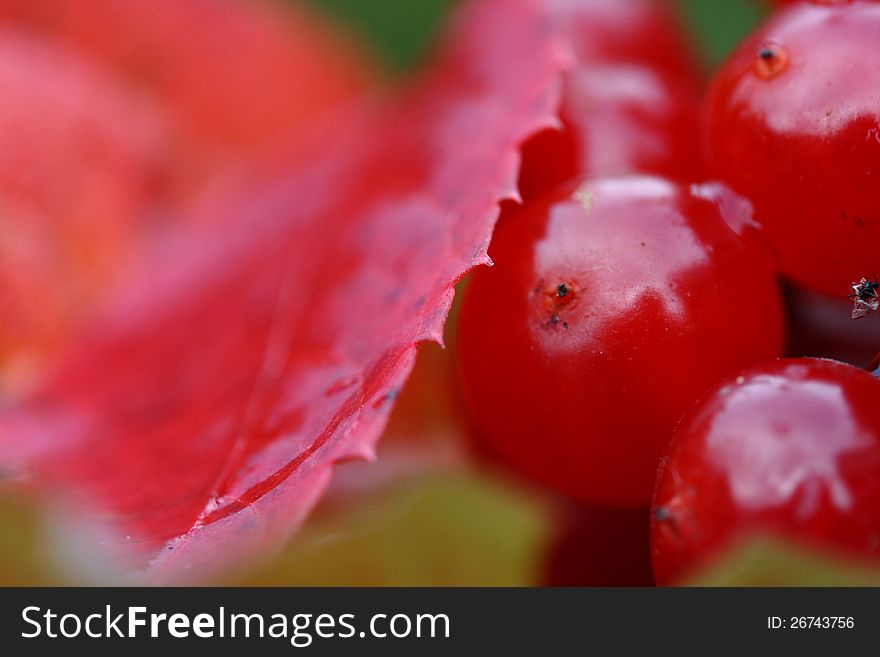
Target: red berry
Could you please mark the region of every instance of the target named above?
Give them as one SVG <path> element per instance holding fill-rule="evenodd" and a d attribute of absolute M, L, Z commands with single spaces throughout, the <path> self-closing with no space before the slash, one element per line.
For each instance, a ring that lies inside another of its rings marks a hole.
<path fill-rule="evenodd" d="M 526 199 L 548 192 L 570 179 L 634 173 L 647 173 L 684 180 L 696 180 L 702 177 L 701 153 L 693 128 L 698 119 L 699 73 L 694 63 L 698 60 L 691 51 L 667 4 L 656 0 L 551 0 L 558 26 L 571 50 L 571 71 L 565 76 L 560 110 L 562 130 L 546 130 L 529 141 L 523 149 L 523 167 L 520 178 L 520 191 Z"/>
<path fill-rule="evenodd" d="M 649 502 L 658 460 L 678 418 L 703 390 L 720 378 L 748 364 L 778 355 L 782 342 L 783 323 L 780 297 L 772 270 L 727 225 L 722 211 L 731 205 L 718 199 L 724 187 L 676 185 L 658 178 L 629 177 L 566 186 L 501 221 L 490 252 L 497 266 L 475 272 L 461 309 L 459 354 L 465 401 L 479 433 L 499 455 L 521 473 L 590 504 L 637 505 Z"/>
<path fill-rule="evenodd" d="M 880 3 L 855 0 L 843 3 L 800 3 L 780 12 L 741 46 L 713 80 L 705 115 L 709 159 L 715 173 L 754 203 L 756 214 L 787 275 L 811 289 L 839 296 L 846 293 L 851 284 L 880 266 L 880 56 Z"/>
<path fill-rule="evenodd" d="M 880 394 L 880 381 L 863 371 L 834 361 L 811 359 L 781 360 L 752 368 L 720 386 L 681 422 L 659 473 L 654 502 L 651 534 L 653 566 L 659 584 L 675 582 L 716 555 L 735 540 L 756 531 L 847 549 L 852 553 L 880 557 Z"/>
<path fill-rule="evenodd" d="M 567 75 L 560 112 L 564 129 L 543 131 L 524 146 L 520 185 L 522 196 L 527 199 L 551 190 L 574 177 L 584 178 L 631 173 L 650 173 L 684 181 L 698 180 L 701 176 L 702 165 L 698 139 L 693 131 L 698 121 L 698 93 L 695 85 L 680 76 L 640 65 L 610 64 L 585 67 Z"/>
<path fill-rule="evenodd" d="M 686 76 L 694 80 L 701 78 L 699 59 L 690 48 L 685 34 L 666 0 L 548 0 L 547 4 L 553 5 L 550 13 L 557 21 L 570 46 L 577 68 L 587 68 L 598 63 L 633 63 Z"/>

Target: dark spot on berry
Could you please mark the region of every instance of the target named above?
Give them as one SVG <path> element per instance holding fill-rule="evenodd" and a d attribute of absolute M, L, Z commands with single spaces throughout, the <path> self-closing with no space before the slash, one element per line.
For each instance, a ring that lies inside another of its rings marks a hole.
<path fill-rule="evenodd" d="M 540 306 L 536 307 L 537 314 L 541 326 L 547 329 L 560 326 L 567 329 L 569 325 L 567 321 L 562 320 L 578 302 L 578 285 L 572 281 L 558 280 L 546 285 L 543 280 L 538 282 L 541 286 L 539 291 L 536 287 L 535 292 L 540 292 L 541 298 Z"/>
<path fill-rule="evenodd" d="M 548 329 L 553 328 L 560 326 L 564 329 L 568 329 L 569 325 L 567 321 L 563 321 L 558 315 L 552 314 L 544 325 L 544 327 Z"/>
<path fill-rule="evenodd" d="M 859 215 L 852 216 L 843 211 L 840 215 L 841 220 L 845 222 L 851 221 L 858 228 L 864 228 L 868 226 L 876 225 L 880 222 L 880 218 L 876 217 L 867 217 Z"/>
<path fill-rule="evenodd" d="M 671 532 L 673 536 L 679 536 L 679 531 L 675 514 L 668 507 L 657 507 L 654 511 L 653 515 L 655 522 L 663 525 L 666 530 Z"/>
<path fill-rule="evenodd" d="M 672 519 L 672 515 L 670 511 L 664 507 L 657 507 L 654 512 L 654 517 L 655 521 L 660 522 L 664 522 L 668 521 Z"/>
<path fill-rule="evenodd" d="M 778 75 L 787 67 L 788 61 L 788 55 L 786 50 L 777 44 L 763 44 L 758 50 L 754 69 L 758 77 L 764 79 L 770 79 Z"/>
<path fill-rule="evenodd" d="M 642 242 L 641 241 L 640 246 L 644 247 L 646 246 L 646 242 Z"/>
<path fill-rule="evenodd" d="M 559 282 L 546 287 L 543 289 L 545 300 L 545 307 L 549 312 L 554 313 L 573 304 L 576 300 L 577 294 L 577 289 L 574 283 L 568 282 Z"/>

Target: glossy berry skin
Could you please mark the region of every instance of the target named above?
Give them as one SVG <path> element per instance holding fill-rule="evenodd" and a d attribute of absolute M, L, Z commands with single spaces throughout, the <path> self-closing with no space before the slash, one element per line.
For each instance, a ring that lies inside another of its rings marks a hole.
<path fill-rule="evenodd" d="M 652 561 L 658 584 L 675 583 L 711 560 L 734 541 L 755 532 L 773 534 L 821 546 L 843 549 L 857 556 L 880 557 L 880 395 L 880 381 L 863 370 L 834 361 L 813 359 L 788 359 L 754 367 L 727 381 L 709 395 L 682 422 L 659 471 L 651 529 Z"/>
<path fill-rule="evenodd" d="M 698 122 L 702 77 L 684 34 L 666 2 L 658 0 L 551 0 L 559 31 L 570 47 L 571 65 L 564 78 L 560 108 L 561 129 L 548 129 L 533 137 L 523 148 L 523 165 L 519 183 L 521 195 L 529 200 L 575 177 L 585 178 L 632 173 L 647 173 L 685 181 L 703 179 L 703 166 L 699 140 L 694 127 Z"/>
<path fill-rule="evenodd" d="M 721 214 L 726 187 L 687 187 L 653 177 L 622 177 L 565 186 L 501 221 L 489 253 L 497 265 L 475 272 L 460 311 L 459 356 L 465 403 L 480 436 L 501 459 L 524 475 L 588 504 L 623 506 L 649 504 L 657 463 L 679 417 L 702 391 L 727 374 L 753 362 L 777 356 L 782 345 L 783 323 L 779 293 L 769 262 L 756 257 L 725 222 Z"/>
<path fill-rule="evenodd" d="M 845 294 L 851 284 L 880 266 L 880 47 L 880 3 L 854 0 L 846 3 L 802 2 L 782 10 L 739 48 L 714 79 L 705 109 L 705 134 L 711 171 L 753 202 L 757 216 L 787 275 L 810 289 L 837 296 Z"/>
<path fill-rule="evenodd" d="M 550 13 L 557 22 L 561 33 L 570 47 L 574 68 L 588 68 L 594 64 L 624 62 L 647 66 L 687 77 L 693 81 L 699 80 L 702 75 L 699 64 L 700 60 L 690 48 L 686 35 L 667 0 L 546 0 Z"/>
<path fill-rule="evenodd" d="M 560 114 L 564 129 L 544 131 L 527 143 L 523 150 L 523 164 L 520 177 L 520 192 L 525 199 L 534 198 L 575 177 L 585 178 L 632 173 L 649 173 L 687 182 L 701 179 L 703 169 L 699 140 L 694 127 L 699 121 L 699 98 L 696 86 L 680 75 L 641 65 L 618 63 L 586 66 L 566 75 Z"/>

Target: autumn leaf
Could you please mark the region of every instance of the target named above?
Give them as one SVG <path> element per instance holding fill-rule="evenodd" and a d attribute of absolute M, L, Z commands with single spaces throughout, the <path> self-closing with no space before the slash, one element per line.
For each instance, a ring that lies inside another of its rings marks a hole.
<path fill-rule="evenodd" d="M 45 491 L 62 491 L 66 503 L 76 505 L 83 541 L 106 564 L 150 582 L 192 582 L 281 543 L 296 528 L 324 490 L 336 462 L 371 456 L 394 400 L 412 367 L 416 344 L 426 340 L 440 341 L 455 282 L 470 268 L 484 262 L 499 201 L 515 197 L 520 144 L 535 131 L 553 124 L 562 59 L 556 30 L 545 19 L 543 2 L 487 0 L 467 5 L 451 26 L 446 49 L 418 87 L 390 106 L 340 122 L 326 140 L 323 155 L 308 163 L 255 174 L 253 184 L 210 206 L 228 208 L 218 230 L 183 234 L 142 266 L 90 337 L 78 344 L 36 394 L 5 412 L 0 427 L 0 459 L 12 480 Z"/>
<path fill-rule="evenodd" d="M 19 395 L 38 375 L 42 364 L 56 353 L 110 286 L 113 275 L 131 259 L 134 247 L 148 238 L 150 208 L 162 202 L 158 197 L 162 181 L 170 175 L 166 154 L 178 137 L 175 125 L 169 121 L 162 107 L 120 85 L 101 68 L 62 47 L 10 30 L 0 30 L 0 87 L 4 96 L 0 108 L 0 334 L 0 397 Z"/>
<path fill-rule="evenodd" d="M 368 57 L 304 8 L 282 9 L 266 2 L 152 0 L 125 2 L 94 0 L 85 12 L 81 2 L 65 0 L 28 1 L 0 0 L 0 198 L 0 397 L 18 397 L 43 375 L 43 368 L 87 325 L 146 250 L 173 238 L 180 223 L 195 221 L 217 222 L 220 213 L 207 210 L 215 188 L 228 187 L 254 159 L 281 149 L 286 159 L 306 157 L 316 124 L 328 122 L 365 94 L 374 75 Z"/>
<path fill-rule="evenodd" d="M 240 154 L 266 148 L 296 127 L 308 125 L 332 108 L 359 97 L 376 75 L 368 54 L 354 45 L 351 35 L 338 34 L 300 3 L 282 4 L 263 0 L 124 0 L 89 0 L 87 11 L 80 0 L 0 0 L 0 22 L 37 36 L 46 37 L 95 59 L 140 93 L 161 100 L 180 123 L 206 145 Z"/>

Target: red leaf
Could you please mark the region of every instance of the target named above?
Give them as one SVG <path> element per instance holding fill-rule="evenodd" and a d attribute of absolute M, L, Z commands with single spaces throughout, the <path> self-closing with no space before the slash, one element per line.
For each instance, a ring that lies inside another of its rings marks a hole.
<path fill-rule="evenodd" d="M 131 257 L 131 248 L 143 235 L 146 211 L 166 174 L 165 154 L 177 136 L 161 108 L 118 84 L 89 61 L 78 59 L 67 50 L 9 30 L 0 30 L 0 87 L 4 95 L 0 107 L 0 325 L 0 396 L 18 393 L 36 377 L 42 362 L 58 349 L 103 291 L 111 274 Z"/>
<path fill-rule="evenodd" d="M 162 99 L 190 131 L 216 147 L 239 152 L 263 148 L 287 134 L 295 126 L 311 122 L 331 108 L 362 93 L 372 73 L 360 54 L 300 4 L 253 0 L 87 0 L 0 0 L 0 20 L 48 37 L 92 55 L 144 93 Z"/>
<path fill-rule="evenodd" d="M 227 185 L 245 158 L 283 143 L 288 156 L 307 153 L 308 133 L 365 90 L 366 66 L 356 62 L 354 49 L 302 7 L 285 11 L 261 1 L 245 3 L 231 0 L 91 0 L 86 7 L 77 0 L 0 0 L 0 87 L 4 92 L 0 115 L 0 395 L 18 395 L 42 374 L 42 365 L 68 343 L 146 246 L 176 229 L 173 219 L 196 214 L 178 209 L 204 201 L 205 187 Z M 217 217 L 201 212 L 203 220 Z"/>
<path fill-rule="evenodd" d="M 233 209 L 222 233 L 192 236 L 157 258 L 117 305 L 98 334 L 77 349 L 37 395 L 6 413 L 0 425 L 0 454 L 9 469 L 35 484 L 59 488 L 87 503 L 106 548 L 149 582 L 193 580 L 277 543 L 291 532 L 319 497 L 337 461 L 370 457 L 393 400 L 411 368 L 417 342 L 440 339 L 454 284 L 473 265 L 487 262 L 486 250 L 500 199 L 514 197 L 520 143 L 553 120 L 560 67 L 556 39 L 539 12 L 540 3 L 485 0 L 471 5 L 455 24 L 447 54 L 418 92 L 380 120 L 373 116 L 339 128 L 325 157 L 303 170 L 282 172 L 274 181 L 228 202 Z"/>

